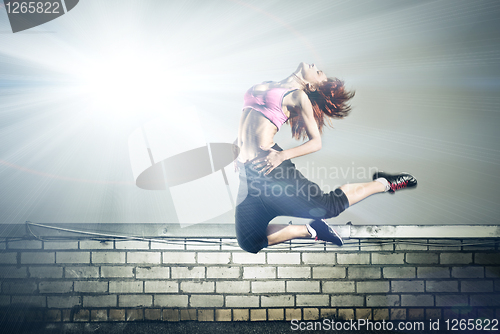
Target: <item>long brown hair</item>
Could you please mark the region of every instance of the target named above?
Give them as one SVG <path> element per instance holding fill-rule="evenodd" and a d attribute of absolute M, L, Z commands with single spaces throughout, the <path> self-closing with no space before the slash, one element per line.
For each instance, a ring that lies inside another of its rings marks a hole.
<path fill-rule="evenodd" d="M 316 87 L 309 85 L 304 85 L 302 89 L 307 95 L 312 104 L 314 117 L 318 125 L 319 132 L 321 133 L 326 122 L 331 127 L 331 118 L 341 119 L 347 116 L 351 112 L 351 107 L 347 102 L 355 95 L 355 91 L 347 91 L 342 80 L 335 78 L 329 78 Z M 291 127 L 293 137 L 297 139 L 303 139 L 307 138 L 304 121 L 301 117 L 293 117 L 288 120 Z"/>

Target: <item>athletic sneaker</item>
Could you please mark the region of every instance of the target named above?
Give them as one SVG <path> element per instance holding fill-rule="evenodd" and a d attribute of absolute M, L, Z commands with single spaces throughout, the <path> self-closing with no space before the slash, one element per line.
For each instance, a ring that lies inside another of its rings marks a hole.
<path fill-rule="evenodd" d="M 308 224 L 316 232 L 316 236 L 315 240 L 320 240 L 324 241 L 331 242 L 339 246 L 342 246 L 344 242 L 340 235 L 333 229 L 323 220 L 315 220 Z"/>
<path fill-rule="evenodd" d="M 389 174 L 381 171 L 373 174 L 373 180 L 376 180 L 378 178 L 384 178 L 388 181 L 390 189 L 389 188 L 388 192 L 393 193 L 397 190 L 408 188 L 413 188 L 417 186 L 417 181 L 415 177 L 410 174 L 406 173 L 394 174 Z"/>

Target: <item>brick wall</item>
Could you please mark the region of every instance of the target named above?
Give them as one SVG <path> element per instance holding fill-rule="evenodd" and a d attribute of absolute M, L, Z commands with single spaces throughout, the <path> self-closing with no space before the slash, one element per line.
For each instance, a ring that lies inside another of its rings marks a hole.
<path fill-rule="evenodd" d="M 391 239 L 357 240 L 342 248 L 300 241 L 266 250 L 256 255 L 243 252 L 236 246 L 234 239 L 185 240 L 174 244 L 146 241 L 105 241 L 85 240 L 51 241 L 4 239 L 0 246 L 0 318 L 17 321 L 135 321 L 150 320 L 173 321 L 193 320 L 204 321 L 270 321 L 298 319 L 313 320 L 321 317 L 350 319 L 363 318 L 375 320 L 413 320 L 431 318 L 500 318 L 500 256 L 498 247 L 489 240 L 449 240 L 421 239 L 400 241 Z"/>

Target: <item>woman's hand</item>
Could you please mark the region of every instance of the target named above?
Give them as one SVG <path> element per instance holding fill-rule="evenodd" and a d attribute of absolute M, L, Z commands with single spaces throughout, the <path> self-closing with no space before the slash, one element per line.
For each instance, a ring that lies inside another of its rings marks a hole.
<path fill-rule="evenodd" d="M 282 163 L 285 159 L 284 151 L 277 151 L 272 148 L 266 149 L 261 146 L 260 148 L 264 151 L 265 155 L 264 157 L 260 157 L 253 160 L 252 163 L 256 169 L 260 169 L 260 173 L 264 173 L 264 175 L 268 175 L 268 174 Z"/>

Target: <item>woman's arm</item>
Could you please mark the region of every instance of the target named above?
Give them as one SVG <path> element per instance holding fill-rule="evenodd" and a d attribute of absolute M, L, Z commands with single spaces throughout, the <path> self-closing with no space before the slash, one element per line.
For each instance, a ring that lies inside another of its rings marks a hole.
<path fill-rule="evenodd" d="M 305 129 L 308 137 L 308 141 L 301 145 L 293 148 L 281 151 L 277 151 L 271 148 L 267 148 L 261 147 L 261 149 L 268 152 L 266 156 L 254 160 L 253 163 L 258 168 L 262 168 L 261 172 L 265 172 L 265 175 L 269 174 L 272 170 L 281 164 L 285 160 L 291 159 L 300 156 L 306 155 L 320 150 L 322 145 L 321 140 L 321 136 L 315 118 L 314 118 L 312 105 L 307 95 L 302 91 L 300 90 L 291 94 L 294 102 L 293 107 L 298 113 L 298 117 L 302 117 L 305 124 Z"/>

